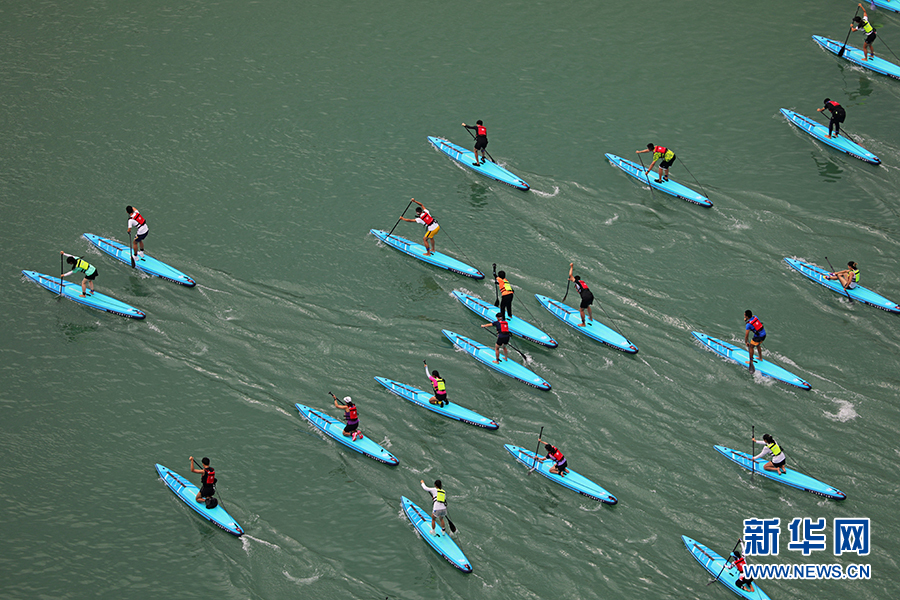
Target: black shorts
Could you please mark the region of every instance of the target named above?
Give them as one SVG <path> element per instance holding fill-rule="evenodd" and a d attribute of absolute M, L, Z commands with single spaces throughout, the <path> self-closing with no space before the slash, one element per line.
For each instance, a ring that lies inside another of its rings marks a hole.
<path fill-rule="evenodd" d="M 670 168 L 675 161 L 677 157 L 673 155 L 672 159 L 668 161 L 664 160 L 659 164 L 660 168 L 666 169 Z"/>
<path fill-rule="evenodd" d="M 142 234 L 138 234 L 136 237 L 136 241 L 143 241 L 147 236 L 149 232 L 149 230 L 148 230 Z"/>
<path fill-rule="evenodd" d="M 593 303 L 594 299 L 593 293 L 588 293 L 581 296 L 581 301 L 580 308 L 584 309 L 589 307 Z"/>
<path fill-rule="evenodd" d="M 475 148 L 477 150 L 481 150 L 485 149 L 489 141 L 485 140 L 480 140 L 476 139 Z"/>
<path fill-rule="evenodd" d="M 507 345 L 510 341 L 510 336 L 508 335 L 504 335 L 506 336 L 498 336 L 497 338 L 496 345 L 499 346 Z"/>
<path fill-rule="evenodd" d="M 877 36 L 877 31 L 874 31 L 866 37 L 865 42 L 865 43 L 870 44 L 872 44 L 875 40 Z"/>
<path fill-rule="evenodd" d="M 213 496 L 215 492 L 214 486 L 203 484 L 200 489 L 200 497 L 207 498 Z"/>
<path fill-rule="evenodd" d="M 85 279 L 92 281 L 96 278 L 98 274 L 98 270 L 96 270 L 90 275 L 85 275 Z"/>
<path fill-rule="evenodd" d="M 435 399 L 443 403 L 449 402 L 447 400 L 447 396 L 446 392 L 444 393 L 435 393 L 434 398 L 435 396 Z"/>
<path fill-rule="evenodd" d="M 782 462 L 774 462 L 774 459 L 772 459 L 772 465 L 778 467 L 782 467 L 786 465 L 786 457 L 785 457 L 780 461 Z"/>
<path fill-rule="evenodd" d="M 750 341 L 756 345 L 762 344 L 761 343 L 766 339 L 766 335 L 760 336 L 756 336 L 754 335 Z"/>
<path fill-rule="evenodd" d="M 358 419 L 355 423 L 351 424 L 348 423 L 345 427 L 343 431 L 346 433 L 351 433 L 357 430 L 359 425 Z"/>

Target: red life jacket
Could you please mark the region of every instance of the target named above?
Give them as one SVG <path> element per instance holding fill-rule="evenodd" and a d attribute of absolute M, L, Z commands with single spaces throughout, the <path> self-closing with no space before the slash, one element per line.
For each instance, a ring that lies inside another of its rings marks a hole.
<path fill-rule="evenodd" d="M 434 218 L 426 211 L 424 210 L 417 216 L 424 221 L 426 227 L 430 226 L 434 222 Z"/>
<path fill-rule="evenodd" d="M 509 329 L 508 322 L 504 320 L 498 320 L 499 328 L 499 333 L 503 334 L 507 334 L 509 333 Z"/>
<path fill-rule="evenodd" d="M 665 147 L 659 146 L 655 146 L 654 151 L 654 153 L 658 153 L 664 156 L 668 151 L 669 150 Z"/>
<path fill-rule="evenodd" d="M 349 406 L 348 412 L 345 415 L 348 421 L 353 421 L 358 419 L 358 414 L 356 405 Z"/>
<path fill-rule="evenodd" d="M 576 289 L 580 294 L 581 292 L 582 291 L 589 291 L 589 288 L 587 284 L 582 280 L 576 280 L 575 282 L 576 288 Z"/>
<path fill-rule="evenodd" d="M 477 125 L 477 135 L 480 136 L 486 136 L 486 129 L 487 128 L 482 125 Z"/>
<path fill-rule="evenodd" d="M 753 329 L 757 334 L 764 328 L 762 323 L 758 319 L 755 314 L 749 322 L 749 324 Z"/>
<path fill-rule="evenodd" d="M 139 227 L 145 225 L 146 221 L 139 212 L 135 209 L 133 213 L 129 217 L 137 222 Z"/>
<path fill-rule="evenodd" d="M 746 562 L 742 555 L 741 557 L 736 558 L 733 562 L 733 563 L 737 568 L 739 572 L 739 573 L 743 574 L 744 572 L 744 567 L 746 563 Z"/>
<path fill-rule="evenodd" d="M 832 100 L 828 101 L 830 102 L 825 103 L 825 106 L 828 110 L 833 111 L 836 109 L 842 107 L 839 103 Z"/>
<path fill-rule="evenodd" d="M 553 451 L 549 453 L 550 458 L 551 458 L 558 463 L 564 459 L 564 454 L 555 447 L 553 447 Z"/>
<path fill-rule="evenodd" d="M 215 474 L 215 470 L 211 468 L 204 468 L 204 473 L 202 477 L 202 484 L 207 485 L 214 485 L 216 481 Z"/>

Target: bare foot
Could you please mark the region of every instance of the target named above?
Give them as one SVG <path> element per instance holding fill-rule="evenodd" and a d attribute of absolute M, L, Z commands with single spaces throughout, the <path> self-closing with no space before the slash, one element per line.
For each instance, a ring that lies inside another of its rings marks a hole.
<path fill-rule="evenodd" d="M 583 322 L 578 325 L 580 327 L 584 327 L 587 325 Z"/>
<path fill-rule="evenodd" d="M 493 364 L 500 364 L 500 361 L 496 360 L 491 362 L 493 362 Z"/>

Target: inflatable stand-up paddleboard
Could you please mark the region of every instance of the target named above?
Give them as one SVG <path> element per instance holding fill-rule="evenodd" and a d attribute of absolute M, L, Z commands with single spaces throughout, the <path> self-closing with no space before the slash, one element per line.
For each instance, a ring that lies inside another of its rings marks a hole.
<path fill-rule="evenodd" d="M 877 56 L 866 61 L 863 50 L 847 45 L 841 58 L 871 71 L 897 79 L 900 79 L 900 66 Z M 813 34 L 812 39 L 824 49 L 829 51 L 836 55 L 839 54 L 843 44 L 834 40 Z M 892 0 L 895 5 L 900 6 L 900 1 L 896 0 Z"/>
<path fill-rule="evenodd" d="M 612 505 L 618 503 L 617 498 L 600 486 L 578 473 L 569 469 L 566 475 L 562 476 L 550 472 L 549 468 L 555 464 L 551 461 L 541 462 L 538 456 L 533 452 L 511 444 L 504 444 L 506 449 L 516 460 L 530 469 L 534 470 L 554 482 L 568 489 L 576 492 L 593 500 Z"/>
<path fill-rule="evenodd" d="M 763 466 L 767 463 L 767 459 L 763 458 L 758 459 L 754 462 L 749 454 L 719 445 L 714 445 L 715 449 L 724 456 L 749 471 L 769 479 L 797 489 L 835 500 L 843 500 L 847 498 L 845 493 L 825 483 L 789 468 L 785 467 L 785 474 L 781 475 L 776 472 L 764 470 Z"/>
<path fill-rule="evenodd" d="M 535 296 L 539 303 L 552 314 L 583 335 L 607 345 L 617 350 L 627 353 L 634 354 L 638 352 L 638 348 L 621 334 L 595 320 L 587 320 L 584 327 L 580 326 L 581 319 L 579 310 L 570 307 L 560 302 L 545 296 L 536 294 Z"/>
<path fill-rule="evenodd" d="M 516 316 L 508 316 L 507 321 L 510 333 L 516 336 L 543 346 L 553 348 L 558 346 L 557 342 L 550 336 L 536 327 Z M 477 297 L 458 291 L 452 291 L 453 296 L 473 312 L 490 322 L 495 322 L 499 308 Z"/>
<path fill-rule="evenodd" d="M 389 235 L 386 231 L 375 229 L 369 231 L 381 241 L 398 250 L 422 261 L 458 274 L 477 279 L 484 279 L 484 274 L 478 270 L 458 260 L 436 251 L 430 255 L 426 256 L 427 251 L 424 245 L 416 243 L 393 234 Z"/>
<path fill-rule="evenodd" d="M 457 404 L 454 400 L 450 400 L 451 396 L 448 394 L 449 403 L 444 406 L 429 403 L 429 399 L 435 394 L 389 379 L 375 376 L 375 380 L 396 395 L 424 408 L 448 418 L 487 429 L 496 430 L 499 426 L 495 421 Z"/>
<path fill-rule="evenodd" d="M 845 289 L 840 281 L 824 279 L 826 275 L 830 275 L 831 272 L 807 262 L 791 258 L 784 258 L 788 265 L 813 281 L 846 298 L 848 296 L 852 299 L 885 311 L 895 313 L 900 313 L 900 305 L 858 284 L 852 289 Z M 900 0 L 896 0 L 899 5 Z"/>
<path fill-rule="evenodd" d="M 185 274 L 163 262 L 146 254 L 142 257 L 135 256 L 135 268 L 147 274 L 189 287 L 195 286 L 196 282 Z M 105 238 L 89 233 L 84 233 L 83 237 L 100 250 L 131 267 L 131 250 L 127 245 L 111 239 Z"/>
<path fill-rule="evenodd" d="M 241 536 L 244 532 L 235 520 L 222 508 L 221 504 L 211 509 L 206 508 L 205 503 L 196 501 L 196 496 L 199 491 L 198 487 L 161 464 L 155 464 L 156 469 L 160 477 L 170 490 L 187 505 L 202 517 L 235 536 Z"/>
<path fill-rule="evenodd" d="M 640 182 L 660 191 L 671 195 L 677 198 L 708 208 L 714 205 L 706 196 L 702 195 L 687 187 L 672 180 L 657 182 L 653 174 L 645 174 L 645 169 L 636 163 L 607 152 L 606 157 L 612 165 L 617 167 Z"/>
<path fill-rule="evenodd" d="M 113 298 L 97 292 L 91 293 L 88 287 L 86 297 L 79 297 L 82 291 L 80 283 L 77 284 L 63 280 L 59 277 L 54 277 L 33 271 L 23 269 L 22 273 L 29 279 L 39 284 L 49 291 L 62 296 L 77 303 L 99 310 L 111 313 L 120 316 L 136 319 L 145 319 L 145 313 L 131 306 Z"/>
<path fill-rule="evenodd" d="M 732 564 L 727 564 L 727 560 L 712 550 L 687 536 L 682 535 L 682 539 L 685 545 L 697 561 L 725 587 L 739 596 L 748 600 L 770 600 L 769 596 L 760 589 L 756 581 L 752 583 L 754 591 L 750 592 L 737 586 L 736 583 L 740 576 L 738 569 Z"/>
<path fill-rule="evenodd" d="M 473 572 L 469 561 L 460 548 L 447 532 L 442 531 L 438 521 L 434 536 L 431 532 L 431 513 L 425 511 L 405 496 L 401 496 L 401 504 L 404 514 L 409 520 L 422 538 L 427 543 L 441 556 L 457 568 L 466 573 Z"/>
<path fill-rule="evenodd" d="M 441 332 L 457 347 L 463 350 L 488 367 L 533 387 L 546 391 L 551 388 L 550 384 L 544 379 L 525 367 L 509 359 L 505 358 L 501 349 L 499 365 L 493 362 L 496 356 L 495 350 L 466 337 L 445 329 Z"/>
<path fill-rule="evenodd" d="M 828 133 L 828 127 L 818 123 L 809 118 L 787 109 L 781 108 L 781 113 L 787 118 L 788 122 L 805 132 L 817 140 L 835 149 L 873 165 L 878 165 L 882 162 L 876 155 L 852 141 L 843 133 L 838 136 L 826 137 Z"/>
<path fill-rule="evenodd" d="M 344 423 L 340 422 L 326 414 L 307 406 L 298 403 L 294 405 L 303 417 L 324 434 L 336 441 L 353 450 L 378 461 L 393 466 L 399 464 L 399 460 L 381 446 L 372 440 L 365 433 L 363 438 L 354 441 L 348 436 L 343 436 Z"/>
<path fill-rule="evenodd" d="M 474 152 L 441 138 L 433 136 L 428 136 L 427 140 L 439 150 L 460 164 L 479 174 L 521 190 L 525 191 L 529 190 L 529 185 L 519 177 L 495 163 L 489 160 L 476 166 Z"/>
<path fill-rule="evenodd" d="M 739 364 L 749 370 L 749 352 L 718 339 L 699 332 L 692 332 L 692 335 L 708 349 L 723 357 Z M 754 358 L 754 364 L 756 371 L 763 375 L 806 390 L 812 389 L 810 384 L 794 374 L 771 362 Z"/>

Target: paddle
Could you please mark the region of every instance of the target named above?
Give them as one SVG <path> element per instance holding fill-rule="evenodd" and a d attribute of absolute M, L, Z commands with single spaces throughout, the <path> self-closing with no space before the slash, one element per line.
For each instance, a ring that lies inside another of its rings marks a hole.
<path fill-rule="evenodd" d="M 727 558 L 724 563 L 722 568 L 716 578 L 708 582 L 707 586 L 718 581 L 721 575 L 728 563 Z M 732 551 L 731 552 L 732 555 L 734 552 L 742 542 L 742 539 L 739 538 Z"/>
<path fill-rule="evenodd" d="M 650 181 L 649 174 L 648 172 L 645 172 L 645 176 L 647 180 L 651 193 L 651 197 L 655 199 L 655 198 L 652 185 Z M 639 160 L 641 164 L 642 170 L 644 170 L 644 166 L 643 161 L 641 156 L 639 154 Z"/>
<path fill-rule="evenodd" d="M 127 233 L 127 236 L 130 242 L 129 255 L 130 255 L 131 265 L 132 268 L 136 268 L 136 263 L 134 257 L 136 253 L 136 249 L 137 229 L 135 231 L 135 238 L 132 240 L 130 233 L 130 229 Z"/>
<path fill-rule="evenodd" d="M 406 210 L 408 210 L 412 203 L 413 199 L 411 199 L 407 206 L 404 210 L 397 222 L 392 228 L 388 234 L 388 238 L 392 234 L 397 225 L 399 225 L 400 222 L 405 214 Z"/>
<path fill-rule="evenodd" d="M 60 257 L 61 265 L 60 286 L 60 290 L 59 295 L 61 296 L 63 292 L 63 275 L 65 271 L 64 272 L 63 252 L 61 251 Z"/>
<path fill-rule="evenodd" d="M 849 30 L 844 43 L 838 54 L 839 57 L 842 57 L 844 53 L 849 39 L 849 35 L 853 32 L 853 25 L 851 24 L 850 30 Z M 854 17 L 858 16 L 859 7 L 857 7 Z"/>
<path fill-rule="evenodd" d="M 850 134 L 841 126 L 840 133 L 855 143 L 861 146 L 860 142 L 854 136 Z M 817 113 L 821 114 L 824 117 L 828 117 L 830 122 L 830 116 L 825 115 L 822 109 L 817 109 Z M 835 134 L 836 137 L 840 134 Z"/>
<path fill-rule="evenodd" d="M 695 182 L 699 186 L 708 200 L 710 198 L 709 197 L 702 185 L 692 173 L 688 168 L 684 162 L 683 159 L 679 159 L 681 160 L 681 164 L 684 168 L 690 175 Z"/>
<path fill-rule="evenodd" d="M 453 522 L 451 520 L 448 515 L 444 515 L 449 525 L 451 533 L 456 533 L 457 529 Z M 432 497 L 432 502 L 434 502 L 436 498 Z M 424 484 L 424 480 L 420 480 L 423 484 Z"/>
<path fill-rule="evenodd" d="M 753 427 L 752 425 L 751 446 L 750 460 L 751 462 L 751 481 L 755 473 L 755 466 L 756 462 L 753 458 L 755 451 L 755 424 Z"/>
<path fill-rule="evenodd" d="M 495 286 L 495 301 L 494 306 L 499 308 L 499 285 L 497 281 L 496 263 L 493 263 L 492 267 L 493 269 L 493 275 Z"/>
<path fill-rule="evenodd" d="M 852 304 L 853 301 L 848 292 L 842 281 L 838 278 L 839 283 L 841 283 L 842 288 L 850 303 Z M 829 265 L 832 271 L 832 274 L 836 272 L 830 262 L 827 256 L 825 258 Z"/>
<path fill-rule="evenodd" d="M 536 450 L 535 454 L 535 458 L 533 466 L 529 471 L 529 475 L 532 472 L 536 469 L 537 459 L 540 449 L 540 442 L 543 430 L 543 425 L 540 430 L 539 437 L 539 441 Z"/>
<path fill-rule="evenodd" d="M 496 162 L 493 158 L 486 150 L 487 149 L 482 149 L 482 152 L 486 154 L 490 159 L 490 160 L 496 164 Z M 472 136 L 473 140 L 478 138 L 474 135 L 472 131 L 467 128 L 466 127 L 467 132 Z M 477 153 L 475 157 L 477 161 Z"/>
<path fill-rule="evenodd" d="M 567 281 L 567 286 L 566 291 L 562 300 L 562 302 L 565 302 L 570 287 L 572 274 L 574 263 L 570 263 L 570 268 L 569 275 Z"/>

